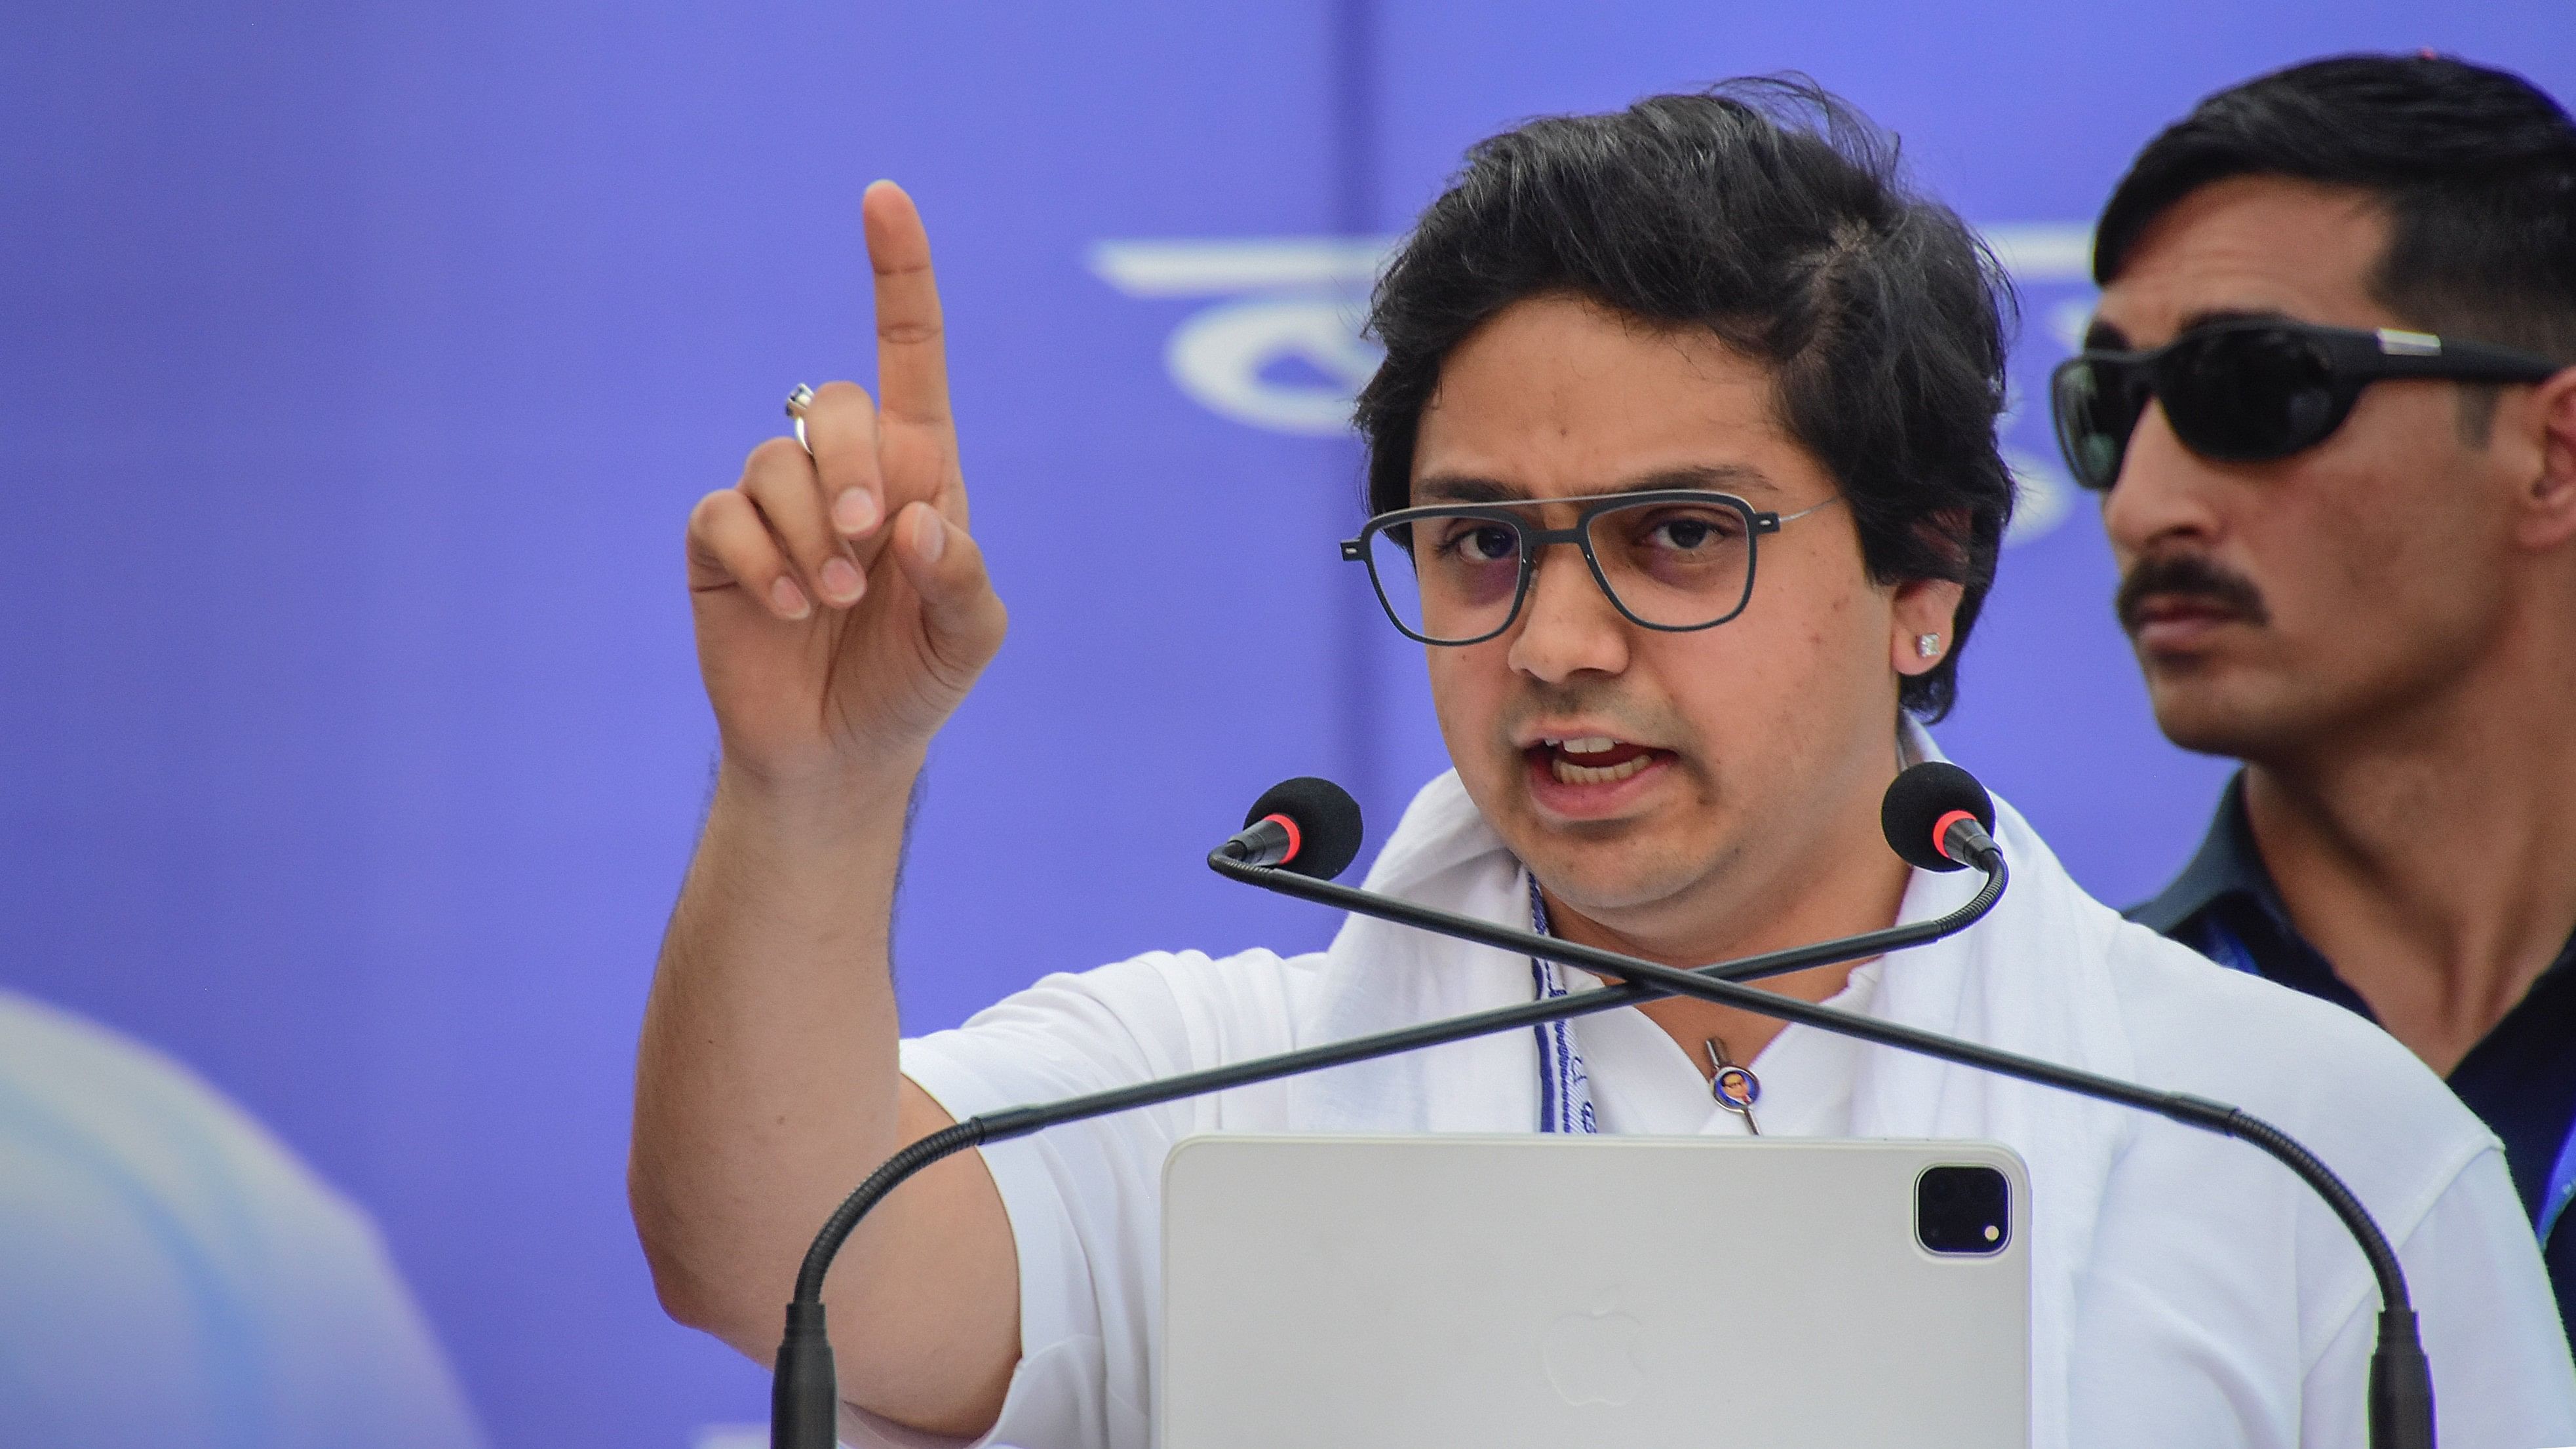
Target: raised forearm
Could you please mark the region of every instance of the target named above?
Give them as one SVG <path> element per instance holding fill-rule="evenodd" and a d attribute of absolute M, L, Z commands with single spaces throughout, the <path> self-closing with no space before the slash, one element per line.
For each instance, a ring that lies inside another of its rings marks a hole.
<path fill-rule="evenodd" d="M 642 1031 L 629 1191 L 639 1232 L 668 1311 L 767 1362 L 801 1253 L 834 1204 L 899 1142 L 949 1124 L 935 1101 L 901 1081 L 887 937 L 910 792 L 930 742 L 999 648 L 1008 622 L 972 534 L 949 403 L 940 309 L 920 217 L 898 187 L 878 182 L 861 202 L 875 289 L 881 406 L 855 383 L 833 382 L 791 395 L 800 435 L 754 446 L 735 485 L 703 496 L 691 512 L 684 553 L 702 673 L 724 747 L 716 799 L 665 941 Z M 980 1157 L 964 1154 L 908 1183 L 852 1240 L 825 1298 L 850 1331 L 835 1333 L 845 1390 L 856 1402 L 911 1424 L 969 1434 L 992 1422 L 1018 1354 L 1016 1266 L 1008 1218 Z"/>
<path fill-rule="evenodd" d="M 893 769 L 871 778 L 787 787 L 724 771 L 703 837 L 665 938 L 641 1033 L 630 1187 L 637 1225 L 666 1306 L 676 1317 L 736 1341 L 775 1335 L 774 1319 L 810 1233 L 854 1181 L 853 1166 L 876 1162 L 898 1145 L 897 1023 L 888 966 L 888 931 L 913 769 Z"/>

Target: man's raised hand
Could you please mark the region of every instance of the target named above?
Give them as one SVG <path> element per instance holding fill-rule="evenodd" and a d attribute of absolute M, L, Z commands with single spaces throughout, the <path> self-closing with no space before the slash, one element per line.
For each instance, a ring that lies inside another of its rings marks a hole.
<path fill-rule="evenodd" d="M 869 187 L 861 207 L 874 287 L 881 402 L 848 381 L 825 384 L 804 411 L 810 455 L 791 438 L 773 438 L 751 451 L 738 485 L 703 497 L 689 519 L 687 559 L 702 673 L 717 716 L 727 768 L 773 784 L 841 777 L 908 783 L 929 741 L 1000 646 L 1006 619 L 971 535 L 948 393 L 940 310 L 925 232 L 909 196 L 890 182 Z"/>

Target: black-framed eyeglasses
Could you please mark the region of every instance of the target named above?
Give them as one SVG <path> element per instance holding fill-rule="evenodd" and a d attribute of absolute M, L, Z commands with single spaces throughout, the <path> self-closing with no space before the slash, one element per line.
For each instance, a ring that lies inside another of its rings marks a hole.
<path fill-rule="evenodd" d="M 1359 537 L 1340 543 L 1343 559 L 1367 564 L 1378 598 L 1397 628 L 1420 643 L 1463 646 L 1493 638 L 1512 626 L 1528 593 L 1540 552 L 1554 543 L 1577 546 L 1598 586 L 1625 618 L 1648 629 L 1679 632 L 1715 627 L 1741 614 L 1752 593 L 1757 539 L 1838 500 L 1839 495 L 1792 514 L 1762 511 L 1734 495 L 1699 490 L 1669 489 L 1494 504 L 1437 505 L 1393 511 L 1371 519 Z M 1578 507 L 1573 526 L 1558 530 L 1541 527 L 1537 510 L 1550 505 Z"/>
<path fill-rule="evenodd" d="M 2150 397 L 2159 402 L 2177 439 L 2193 453 L 2218 462 L 2262 462 L 2286 458 L 2326 440 L 2347 418 L 2367 383 L 2391 377 L 2503 383 L 2538 382 L 2560 370 L 2560 364 L 2517 350 L 2392 329 L 2360 330 L 2273 319 L 2231 319 L 2192 328 L 2160 348 L 2134 352 L 2087 350 L 2057 366 L 2051 380 L 2052 410 L 2060 446 L 2076 482 L 2103 491 L 2116 484 L 2128 443 Z"/>

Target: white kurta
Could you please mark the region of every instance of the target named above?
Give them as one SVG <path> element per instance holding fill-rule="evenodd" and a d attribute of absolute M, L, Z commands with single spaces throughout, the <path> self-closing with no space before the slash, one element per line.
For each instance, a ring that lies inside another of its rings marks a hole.
<path fill-rule="evenodd" d="M 2366 1372 L 2378 1302 L 2366 1264 L 2339 1223 L 2304 1185 L 2257 1149 L 2133 1111 L 1791 1025 L 1757 1058 L 1766 1135 L 1998 1139 L 2024 1156 L 2032 1182 L 2034 1446 L 2339 1446 L 2362 1444 Z M 2400 1248 L 2423 1322 L 2446 1449 L 2522 1449 L 2576 1443 L 2576 1383 L 2539 1260 L 2493 1137 L 2410 1053 L 2355 1014 L 2209 963 L 2087 898 L 2028 826 L 2006 807 L 1996 831 L 2015 875 L 1997 910 L 1966 933 L 1862 967 L 1836 1004 L 1881 1018 L 2240 1106 L 2302 1139 L 2347 1180 Z M 1199 1131 L 1531 1131 L 1538 1117 L 1536 1038 L 1521 1031 L 1061 1128 L 984 1150 L 1017 1240 L 1024 1353 L 990 1442 L 1034 1449 L 1145 1449 L 1159 1318 L 1160 1170 L 1172 1143 Z M 1529 999 L 1527 959 L 1352 917 L 1327 952 L 1307 956 L 1158 954 L 1038 982 L 956 1029 L 904 1043 L 903 1070 L 958 1118 Z M 1370 887 L 1503 923 L 1526 921 L 1525 877 L 1450 775 L 1424 788 L 1370 875 Z M 1578 1024 L 1605 1132 L 1741 1132 L 1676 1044 L 1631 1007 Z M 1900 918 L 1925 920 L 1965 901 L 1974 878 L 1917 872 Z M 851 1443 L 942 1443 L 851 1417 Z"/>

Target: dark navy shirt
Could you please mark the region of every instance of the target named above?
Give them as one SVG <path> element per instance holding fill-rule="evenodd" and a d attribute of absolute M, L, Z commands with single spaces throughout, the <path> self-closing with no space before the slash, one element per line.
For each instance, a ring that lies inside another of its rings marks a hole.
<path fill-rule="evenodd" d="M 2576 1183 L 2576 935 L 2520 1001 L 2452 1070 L 2447 1083 L 2503 1142 L 2512 1178 L 2534 1227 L 2549 1224 L 2543 1255 L 2572 1345 L 2576 1348 L 2576 1211 L 2566 1208 L 2567 1193 Z M 2215 820 L 2194 859 L 2160 896 L 2127 912 L 2128 916 L 2229 966 L 2340 1004 L 2375 1021 L 2371 1008 L 2295 929 L 2255 846 L 2243 802 L 2244 775 L 2240 771 L 2222 795 Z"/>

